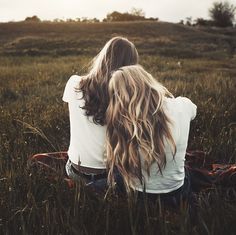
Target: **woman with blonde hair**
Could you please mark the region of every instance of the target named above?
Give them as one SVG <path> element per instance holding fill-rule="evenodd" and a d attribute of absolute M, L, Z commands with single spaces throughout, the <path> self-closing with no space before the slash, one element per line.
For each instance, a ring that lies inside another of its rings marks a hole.
<path fill-rule="evenodd" d="M 109 171 L 108 180 L 113 185 L 117 170 L 122 177 L 128 193 L 133 190 L 140 192 L 146 192 L 149 197 L 154 198 L 158 195 L 162 196 L 163 200 L 170 200 L 175 201 L 181 198 L 188 191 L 189 185 L 185 170 L 185 157 L 191 120 L 195 119 L 196 113 L 196 105 L 191 102 L 190 99 L 183 97 L 174 98 L 170 92 L 139 65 L 133 65 L 120 68 L 112 74 L 109 84 L 109 105 L 106 113 L 107 135 L 107 163 Z"/>

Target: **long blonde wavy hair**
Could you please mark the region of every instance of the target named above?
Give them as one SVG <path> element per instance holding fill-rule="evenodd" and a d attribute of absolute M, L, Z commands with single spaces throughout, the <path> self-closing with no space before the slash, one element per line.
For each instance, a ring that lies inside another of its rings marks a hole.
<path fill-rule="evenodd" d="M 163 108 L 164 97 L 174 97 L 163 85 L 158 82 L 147 72 L 139 65 L 124 66 L 114 72 L 110 80 L 108 88 L 109 98 L 109 103 L 106 114 L 106 122 L 107 126 L 106 141 L 107 165 L 109 170 L 108 179 L 108 183 L 114 183 L 114 171 L 116 167 L 122 176 L 127 189 L 135 188 L 135 180 L 138 179 L 143 183 L 141 158 L 148 175 L 150 175 L 150 167 L 153 163 L 157 164 L 158 168 L 161 174 L 166 164 L 165 148 L 166 142 L 172 146 L 173 158 L 176 151 L 176 146 L 170 128 L 171 121 Z"/>

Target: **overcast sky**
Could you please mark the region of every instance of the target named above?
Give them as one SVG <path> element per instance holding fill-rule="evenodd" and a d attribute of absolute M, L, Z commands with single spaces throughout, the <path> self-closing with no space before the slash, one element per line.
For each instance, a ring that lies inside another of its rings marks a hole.
<path fill-rule="evenodd" d="M 93 18 L 95 17 L 101 19 L 105 18 L 107 13 L 114 11 L 124 12 L 129 11 L 134 7 L 137 8 L 142 8 L 146 14 L 146 17 L 158 17 L 161 21 L 177 22 L 180 20 L 190 16 L 194 19 L 199 17 L 208 18 L 208 10 L 209 8 L 215 0 L 0 0 L 0 21 L 2 22 L 23 20 L 28 16 L 36 15 L 43 20 L 51 20 L 57 18 L 65 19 L 70 18 L 84 17 Z M 236 5 L 236 0 L 230 0 L 230 2 Z"/>

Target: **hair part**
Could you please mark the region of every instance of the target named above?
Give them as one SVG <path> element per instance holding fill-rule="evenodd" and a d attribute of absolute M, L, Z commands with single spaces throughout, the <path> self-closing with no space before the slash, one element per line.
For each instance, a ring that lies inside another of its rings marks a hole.
<path fill-rule="evenodd" d="M 123 66 L 138 64 L 138 53 L 133 43 L 127 39 L 122 37 L 115 37 L 108 41 L 98 55 L 92 60 L 92 64 L 90 70 L 86 76 L 82 79 L 77 89 L 78 91 L 82 91 L 82 97 L 85 101 L 84 107 L 82 107 L 85 111 L 86 116 L 92 116 L 95 124 L 105 125 L 105 113 L 109 102 L 108 97 L 108 84 L 111 77 L 112 72 Z"/>
<path fill-rule="evenodd" d="M 157 164 L 160 174 L 166 164 L 165 147 L 168 142 L 172 147 L 173 156 L 175 155 L 176 147 L 170 128 L 171 121 L 163 109 L 163 105 L 164 97 L 173 97 L 173 95 L 163 86 L 153 78 L 151 74 L 147 73 L 139 64 L 133 66 L 126 66 L 121 68 L 114 72 L 110 80 L 108 89 L 109 95 L 109 103 L 106 115 L 107 130 L 106 135 L 106 140 L 107 164 L 109 171 L 108 180 L 111 184 L 114 180 L 114 172 L 115 166 L 123 177 L 127 189 L 135 188 L 135 179 L 138 179 L 142 184 L 143 178 L 142 174 L 141 159 L 144 164 L 145 169 L 150 176 L 150 167 L 153 163 Z"/>

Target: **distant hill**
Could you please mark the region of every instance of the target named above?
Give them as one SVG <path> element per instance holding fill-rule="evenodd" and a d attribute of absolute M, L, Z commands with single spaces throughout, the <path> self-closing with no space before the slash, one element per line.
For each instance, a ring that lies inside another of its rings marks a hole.
<path fill-rule="evenodd" d="M 194 58 L 205 57 L 210 58 L 231 57 L 235 56 L 236 50 L 236 29 L 227 29 L 205 28 L 190 27 L 179 24 L 168 23 L 164 22 L 147 22 L 87 23 L 47 23 L 43 22 L 39 23 L 29 22 L 20 22 L 16 23 L 0 23 L 0 55 L 11 55 L 15 56 L 22 55 L 48 55 L 52 56 L 71 55 L 82 55 L 86 54 L 93 55 L 97 53 L 107 40 L 116 35 L 121 35 L 129 38 L 137 47 L 140 54 L 150 54 L 170 57 L 187 58 Z"/>

